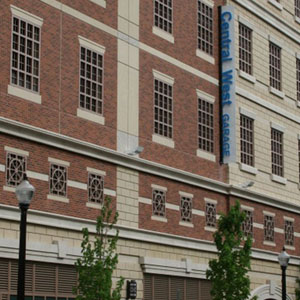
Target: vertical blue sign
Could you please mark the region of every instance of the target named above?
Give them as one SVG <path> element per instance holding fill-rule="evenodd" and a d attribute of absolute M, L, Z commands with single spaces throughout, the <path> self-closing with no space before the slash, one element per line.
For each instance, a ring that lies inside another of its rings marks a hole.
<path fill-rule="evenodd" d="M 223 163 L 227 164 L 232 162 L 236 162 L 236 149 L 235 110 L 235 54 L 234 21 L 234 7 L 229 5 L 221 7 L 221 14 L 220 16 L 221 20 L 220 36 L 221 58 L 221 96 L 222 118 L 222 157 Z"/>

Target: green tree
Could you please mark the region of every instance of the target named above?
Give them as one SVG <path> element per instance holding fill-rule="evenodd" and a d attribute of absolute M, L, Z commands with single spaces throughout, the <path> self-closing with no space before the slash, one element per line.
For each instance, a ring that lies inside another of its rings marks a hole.
<path fill-rule="evenodd" d="M 82 257 L 78 259 L 75 265 L 78 275 L 78 283 L 76 287 L 74 287 L 74 293 L 77 294 L 76 300 L 120 300 L 121 296 L 121 290 L 124 282 L 124 278 L 120 278 L 117 283 L 115 289 L 112 289 L 112 278 L 113 272 L 116 268 L 118 263 L 118 255 L 116 252 L 116 248 L 119 234 L 118 229 L 115 234 L 108 234 L 116 223 L 118 218 L 118 213 L 113 214 L 111 207 L 111 198 L 106 197 L 96 223 L 96 234 L 90 234 L 87 228 L 82 229 L 83 235 L 83 240 L 81 244 L 82 250 L 81 249 Z"/>
<path fill-rule="evenodd" d="M 210 261 L 209 264 L 209 268 L 206 273 L 206 278 L 212 281 L 212 287 L 211 294 L 214 300 L 243 300 L 248 299 L 250 292 L 250 281 L 247 273 L 250 269 L 250 258 L 252 242 L 252 239 L 249 235 L 246 239 L 242 229 L 242 224 L 246 217 L 244 212 L 241 211 L 240 204 L 237 200 L 235 205 L 231 207 L 227 215 L 222 215 L 218 221 L 218 228 L 214 235 L 214 240 L 218 251 L 217 258 Z"/>

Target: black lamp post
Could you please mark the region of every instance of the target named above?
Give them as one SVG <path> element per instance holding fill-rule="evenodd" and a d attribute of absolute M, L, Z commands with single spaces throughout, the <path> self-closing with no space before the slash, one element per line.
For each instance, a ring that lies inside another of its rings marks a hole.
<path fill-rule="evenodd" d="M 17 198 L 19 202 L 19 206 L 21 211 L 20 234 L 19 251 L 18 274 L 18 291 L 17 300 L 24 300 L 25 294 L 25 271 L 26 237 L 27 213 L 31 200 L 34 194 L 35 189 L 29 182 L 25 173 L 24 176 L 23 181 L 17 186 L 15 191 Z"/>
<path fill-rule="evenodd" d="M 286 252 L 284 246 L 283 249 L 281 253 L 279 254 L 278 259 L 280 265 L 282 270 L 282 300 L 286 300 L 286 271 L 290 257 Z"/>

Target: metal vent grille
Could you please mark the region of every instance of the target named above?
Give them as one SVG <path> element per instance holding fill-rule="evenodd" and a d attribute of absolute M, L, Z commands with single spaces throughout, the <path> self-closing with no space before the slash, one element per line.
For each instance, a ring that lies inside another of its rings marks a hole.
<path fill-rule="evenodd" d="M 0 260 L 0 279 L 1 277 L 0 284 L 0 290 L 7 290 L 8 288 L 8 275 L 9 265 L 8 261 Z"/>
<path fill-rule="evenodd" d="M 166 276 L 155 276 L 154 279 L 154 299 L 157 300 L 169 300 L 169 278 Z"/>
<path fill-rule="evenodd" d="M 170 276 L 151 274 L 144 274 L 144 300 L 212 300 L 210 293 L 211 289 L 211 282 L 207 280 L 192 278 L 179 277 L 175 276 Z"/>
<path fill-rule="evenodd" d="M 170 288 L 171 296 L 171 300 L 175 300 L 184 299 L 185 292 L 184 289 L 184 279 L 180 277 L 171 277 L 171 290 Z"/>
<path fill-rule="evenodd" d="M 188 279 L 186 282 L 186 300 L 199 300 L 199 281 L 195 279 Z"/>
<path fill-rule="evenodd" d="M 58 293 L 67 293 L 71 294 L 72 292 L 73 287 L 76 286 L 77 279 L 77 275 L 75 270 L 74 267 L 70 266 L 59 266 L 58 269 Z"/>
<path fill-rule="evenodd" d="M 35 290 L 36 292 L 55 293 L 56 291 L 56 270 L 55 265 L 45 264 L 36 264 L 35 285 Z"/>
<path fill-rule="evenodd" d="M 206 280 L 201 280 L 200 285 L 200 300 L 208 300 L 212 299 L 211 295 L 210 294 L 211 288 L 212 286 L 210 281 Z"/>

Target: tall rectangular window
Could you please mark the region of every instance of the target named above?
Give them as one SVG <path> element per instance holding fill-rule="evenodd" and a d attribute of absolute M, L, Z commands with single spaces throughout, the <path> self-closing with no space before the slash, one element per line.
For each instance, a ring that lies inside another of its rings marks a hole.
<path fill-rule="evenodd" d="M 198 145 L 199 149 L 213 153 L 214 149 L 214 120 L 213 103 L 204 100 L 200 98 L 198 98 Z"/>
<path fill-rule="evenodd" d="M 170 85 L 157 79 L 154 79 L 154 133 L 161 135 L 168 138 L 172 138 L 172 129 L 173 117 L 172 113 L 173 109 L 172 98 L 172 85 Z"/>
<path fill-rule="evenodd" d="M 205 52 L 210 55 L 214 54 L 213 53 L 213 8 L 207 5 L 201 1 L 199 0 L 198 3 L 198 49 L 199 49 Z"/>
<path fill-rule="evenodd" d="M 8 152 L 6 156 L 6 185 L 15 187 L 20 184 L 23 179 L 24 175 L 26 171 L 26 156 Z"/>
<path fill-rule="evenodd" d="M 281 90 L 281 48 L 271 42 L 270 41 L 269 48 L 269 64 L 270 86 L 278 90 Z"/>
<path fill-rule="evenodd" d="M 155 189 L 152 192 L 152 211 L 154 216 L 156 216 L 165 217 L 166 215 L 166 193 L 167 192 Z"/>
<path fill-rule="evenodd" d="M 243 212 L 245 213 L 246 217 L 242 224 L 242 229 L 245 235 L 245 236 L 249 236 L 253 237 L 253 211 L 244 209 Z"/>
<path fill-rule="evenodd" d="M 251 75 L 252 73 L 252 30 L 246 26 L 240 23 L 239 24 L 239 69 Z"/>
<path fill-rule="evenodd" d="M 216 215 L 216 205 L 215 203 L 207 202 L 205 204 L 205 226 L 210 227 L 216 227 L 217 223 Z"/>
<path fill-rule="evenodd" d="M 103 56 L 96 52 L 84 47 L 80 47 L 80 91 L 79 95 L 80 99 L 80 107 L 85 109 L 99 114 L 103 114 Z"/>
<path fill-rule="evenodd" d="M 172 0 L 154 0 L 154 25 L 159 28 L 167 32 L 168 33 L 172 34 Z"/>
<path fill-rule="evenodd" d="M 285 245 L 292 246 L 294 246 L 294 226 L 293 221 L 287 220 L 285 220 L 285 232 L 284 230 L 285 236 Z"/>
<path fill-rule="evenodd" d="M 297 101 L 300 102 L 300 59 L 296 59 L 296 87 L 297 97 Z"/>
<path fill-rule="evenodd" d="M 51 164 L 50 167 L 50 194 L 60 196 L 66 197 L 67 195 L 67 167 L 58 165 L 56 164 Z"/>
<path fill-rule="evenodd" d="M 88 201 L 91 202 L 102 204 L 103 204 L 104 194 L 104 181 L 103 176 L 97 175 L 98 174 L 89 173 L 88 176 Z"/>
<path fill-rule="evenodd" d="M 272 174 L 274 174 L 283 177 L 283 133 L 273 128 L 271 130 L 271 144 L 272 170 Z"/>
<path fill-rule="evenodd" d="M 190 222 L 192 222 L 192 198 L 184 196 L 181 196 L 180 207 L 181 217 L 181 221 Z"/>
<path fill-rule="evenodd" d="M 29 22 L 23 20 L 13 16 L 12 33 L 12 41 L 11 64 L 11 83 L 34 92 L 39 92 L 39 79 L 40 57 L 40 27 L 34 25 Z"/>
<path fill-rule="evenodd" d="M 264 215 L 264 239 L 265 241 L 274 242 L 274 217 L 270 215 Z"/>
<path fill-rule="evenodd" d="M 295 16 L 299 18 L 300 18 L 300 0 L 295 0 Z"/>
<path fill-rule="evenodd" d="M 254 153 L 253 124 L 254 120 L 250 118 L 243 115 L 241 115 L 240 118 L 240 137 L 241 157 L 241 163 L 248 164 L 246 165 L 254 166 Z"/>

